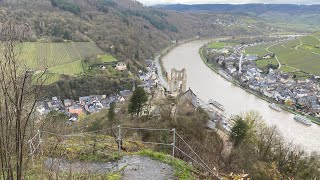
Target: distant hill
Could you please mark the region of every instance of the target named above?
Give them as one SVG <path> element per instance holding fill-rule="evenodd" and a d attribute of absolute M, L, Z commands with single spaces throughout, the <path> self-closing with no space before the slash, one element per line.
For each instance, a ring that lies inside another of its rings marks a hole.
<path fill-rule="evenodd" d="M 300 12 L 303 13 L 312 12 L 317 13 L 315 12 L 320 12 L 320 5 L 306 5 L 284 4 L 198 4 L 194 5 L 178 4 L 172 4 L 168 5 L 158 5 L 154 7 L 159 7 L 172 10 L 181 11 L 205 11 L 226 12 L 253 12 L 257 14 L 260 14 L 271 11 L 279 12 L 294 13 Z"/>
<path fill-rule="evenodd" d="M 196 5 L 174 4 L 170 5 L 160 5 L 155 7 L 166 9 L 187 12 L 200 12 L 198 11 L 205 12 L 203 11 L 210 12 L 238 12 L 250 14 L 268 21 L 279 23 L 305 24 L 307 25 L 320 26 L 320 5 L 305 5 L 283 4 L 242 4 L 238 5 L 228 4 L 202 4 Z"/>

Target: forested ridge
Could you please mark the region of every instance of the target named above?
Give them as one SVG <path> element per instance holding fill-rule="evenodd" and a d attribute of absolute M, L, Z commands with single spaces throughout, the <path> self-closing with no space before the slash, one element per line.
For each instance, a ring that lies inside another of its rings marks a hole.
<path fill-rule="evenodd" d="M 264 4 L 260 3 L 246 4 L 195 4 L 191 5 L 183 4 L 178 4 L 162 5 L 156 6 L 161 8 L 179 11 L 188 12 L 199 12 L 203 11 L 208 12 L 234 12 L 250 14 L 254 16 L 265 20 L 271 23 L 277 23 L 290 24 L 297 28 L 297 25 L 302 25 L 313 26 L 309 29 L 315 28 L 313 29 L 319 29 L 320 15 L 319 17 L 320 8 L 320 4 L 307 4 L 309 5 L 301 4 L 289 4 L 290 2 L 289 0 L 286 4 Z"/>

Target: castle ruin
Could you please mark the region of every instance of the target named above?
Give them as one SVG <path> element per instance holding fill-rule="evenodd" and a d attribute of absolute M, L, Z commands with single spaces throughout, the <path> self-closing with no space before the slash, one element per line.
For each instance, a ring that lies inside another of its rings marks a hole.
<path fill-rule="evenodd" d="M 186 91 L 186 85 L 187 77 L 186 70 L 185 68 L 180 71 L 176 70 L 177 69 L 172 69 L 171 72 L 171 77 L 169 79 L 170 93 L 173 94 L 178 94 Z"/>

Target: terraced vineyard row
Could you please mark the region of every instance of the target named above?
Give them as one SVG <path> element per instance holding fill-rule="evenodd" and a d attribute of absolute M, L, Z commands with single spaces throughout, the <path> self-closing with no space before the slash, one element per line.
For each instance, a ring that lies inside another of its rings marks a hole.
<path fill-rule="evenodd" d="M 21 50 L 22 54 L 22 58 L 30 68 L 37 70 L 46 67 L 50 68 L 82 60 L 88 57 L 94 57 L 104 53 L 95 43 L 91 42 L 79 42 L 57 43 L 52 43 L 30 42 L 26 42 L 17 47 L 17 50 Z"/>
<path fill-rule="evenodd" d="M 75 42 L 73 43 L 77 51 L 83 60 L 84 59 L 88 57 L 92 57 L 98 55 L 104 54 L 104 52 L 93 42 L 84 43 L 80 42 Z"/>
<path fill-rule="evenodd" d="M 29 42 L 25 42 L 20 44 L 16 47 L 17 52 L 21 53 L 20 55 L 21 63 L 34 70 L 42 70 L 48 67 L 48 76 L 45 84 L 50 84 L 55 82 L 59 80 L 60 75 L 63 74 L 74 76 L 78 75 L 84 72 L 84 66 L 82 63 L 85 58 L 96 57 L 99 55 L 103 55 L 106 53 L 100 49 L 94 42 L 77 42 L 55 43 Z"/>
<path fill-rule="evenodd" d="M 293 67 L 309 73 L 319 75 L 320 61 L 319 63 L 320 56 L 311 52 L 299 49 L 286 48 L 281 45 L 283 44 L 279 44 L 270 48 L 270 51 L 274 52 L 282 63 Z M 285 43 L 284 46 L 286 45 Z"/>
<path fill-rule="evenodd" d="M 262 44 L 254 46 L 251 46 L 245 49 L 245 54 L 255 54 L 261 57 L 269 53 L 266 49 L 270 46 L 274 44 L 272 43 L 268 43 L 270 44 Z"/>
<path fill-rule="evenodd" d="M 282 64 L 281 69 L 286 72 L 295 72 L 300 70 L 311 74 L 320 75 L 320 39 L 316 38 L 318 34 L 313 34 L 315 35 L 306 36 L 299 39 L 279 43 L 275 43 L 271 47 L 270 44 L 264 44 L 246 48 L 246 54 L 256 54 L 260 56 L 266 54 L 268 45 L 270 46 L 268 50 L 276 54 L 281 64 Z"/>

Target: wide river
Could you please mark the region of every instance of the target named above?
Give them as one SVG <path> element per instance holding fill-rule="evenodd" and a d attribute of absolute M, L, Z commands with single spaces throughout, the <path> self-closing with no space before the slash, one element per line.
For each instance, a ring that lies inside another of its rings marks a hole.
<path fill-rule="evenodd" d="M 183 44 L 182 44 L 171 51 L 163 58 L 163 64 L 167 72 L 170 73 L 172 68 L 179 70 L 186 67 L 187 73 L 187 88 L 191 88 L 199 98 L 207 102 L 210 98 L 224 105 L 228 114 L 240 114 L 247 111 L 254 110 L 260 112 L 265 122 L 270 126 L 275 125 L 279 130 L 286 140 L 305 149 L 307 151 L 320 151 L 320 126 L 314 124 L 311 126 L 307 126 L 301 123 L 297 122 L 293 119 L 294 115 L 287 112 L 278 112 L 273 110 L 268 107 L 269 104 L 263 100 L 251 94 L 227 81 L 207 67 L 203 62 L 198 52 L 200 47 L 206 43 L 206 41 L 195 41 Z"/>

